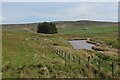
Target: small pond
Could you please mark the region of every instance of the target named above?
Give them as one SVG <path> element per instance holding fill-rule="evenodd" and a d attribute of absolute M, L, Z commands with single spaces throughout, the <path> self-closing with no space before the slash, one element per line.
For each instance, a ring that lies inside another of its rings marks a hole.
<path fill-rule="evenodd" d="M 83 49 L 92 50 L 92 47 L 96 45 L 88 43 L 87 44 L 86 40 L 71 40 L 73 41 L 69 41 L 75 50 L 76 49 Z"/>

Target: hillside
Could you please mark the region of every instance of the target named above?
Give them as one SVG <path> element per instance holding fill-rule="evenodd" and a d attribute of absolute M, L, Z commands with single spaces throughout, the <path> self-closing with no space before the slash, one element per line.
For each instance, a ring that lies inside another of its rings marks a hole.
<path fill-rule="evenodd" d="M 96 78 L 100 77 L 105 79 L 114 77 L 118 77 L 118 67 L 119 61 L 117 51 L 120 46 L 118 43 L 118 28 L 117 23 L 109 22 L 86 21 L 60 21 L 58 22 L 53 22 L 57 24 L 58 33 L 56 34 L 45 34 L 37 33 L 36 30 L 38 23 L 24 24 L 7 24 L 2 26 L 2 50 L 2 58 L 3 64 L 2 68 L 3 78 Z M 87 40 L 87 43 L 90 43 L 95 45 L 92 50 L 82 49 L 78 49 L 80 50 L 73 49 L 73 46 L 67 41 L 71 40 L 75 40 L 78 39 L 83 39 Z"/>
<path fill-rule="evenodd" d="M 118 24 L 115 22 L 108 22 L 96 21 L 82 20 L 80 21 L 61 21 L 55 22 L 59 27 L 62 26 L 66 25 L 66 27 L 73 26 L 88 26 L 95 25 L 93 26 L 98 25 L 107 25 Z"/>
<path fill-rule="evenodd" d="M 52 23 L 55 23 L 58 28 L 70 27 L 74 27 L 75 29 L 75 27 L 86 26 L 91 26 L 100 25 L 98 26 L 103 25 L 117 25 L 117 23 L 113 22 L 108 22 L 94 21 L 83 20 L 79 21 L 56 21 Z M 38 24 L 39 23 L 30 23 L 28 24 L 3 24 L 2 27 L 3 30 L 12 30 L 25 31 L 30 31 L 28 30 L 34 31 L 35 30 L 36 31 Z"/>

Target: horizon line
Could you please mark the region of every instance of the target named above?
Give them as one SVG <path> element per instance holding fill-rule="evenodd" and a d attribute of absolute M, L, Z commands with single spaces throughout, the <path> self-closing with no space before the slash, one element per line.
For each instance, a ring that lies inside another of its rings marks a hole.
<path fill-rule="evenodd" d="M 63 22 L 72 21 L 70 22 L 77 21 L 90 21 L 103 22 L 116 23 L 120 22 L 120 21 L 108 21 L 102 20 L 104 21 L 100 20 L 86 20 L 82 19 L 84 20 L 58 20 L 46 21 L 41 21 L 29 22 L 17 23 L 0 23 L 0 25 L 5 25 L 9 24 L 7 25 L 12 24 L 10 25 L 15 24 L 32 24 L 37 23 L 50 22 Z"/>

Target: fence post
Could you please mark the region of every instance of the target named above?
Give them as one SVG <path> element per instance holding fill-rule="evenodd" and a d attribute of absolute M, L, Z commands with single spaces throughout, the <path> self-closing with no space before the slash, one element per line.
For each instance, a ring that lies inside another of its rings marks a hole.
<path fill-rule="evenodd" d="M 90 62 L 90 56 L 88 56 L 88 65 Z"/>
<path fill-rule="evenodd" d="M 98 67 L 99 77 L 101 77 L 100 72 L 100 65 L 101 67 L 100 60 L 100 56 L 98 56 L 99 60 L 98 63 Z"/>
<path fill-rule="evenodd" d="M 75 60 L 75 56 L 73 54 L 73 63 Z"/>
<path fill-rule="evenodd" d="M 91 71 L 90 66 L 90 56 L 88 56 L 88 65 L 89 73 L 89 78 L 91 73 L 89 72 Z"/>
<path fill-rule="evenodd" d="M 70 54 L 68 54 L 68 59 L 70 59 Z"/>
<path fill-rule="evenodd" d="M 112 77 L 114 77 L 114 63 L 113 61 L 111 67 L 112 65 Z"/>

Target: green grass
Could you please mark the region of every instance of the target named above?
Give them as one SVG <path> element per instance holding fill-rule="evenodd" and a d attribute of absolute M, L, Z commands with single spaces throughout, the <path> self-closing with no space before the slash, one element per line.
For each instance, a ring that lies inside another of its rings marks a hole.
<path fill-rule="evenodd" d="M 71 45 L 59 35 L 58 34 L 54 35 L 36 34 L 31 33 L 15 32 L 7 31 L 3 31 L 3 55 L 2 53 L 3 59 L 3 67 L 7 66 L 8 67 L 7 70 L 3 71 L 3 78 L 8 78 L 15 77 L 13 78 L 21 77 L 21 74 L 25 74 L 24 75 L 23 77 L 29 77 L 27 78 L 34 77 L 32 78 L 41 77 L 46 77 L 46 75 L 39 74 L 38 71 L 43 67 L 47 67 L 50 73 L 48 77 L 68 77 L 75 76 L 75 74 L 73 72 L 72 74 L 70 73 L 76 69 L 76 67 L 79 68 L 77 65 L 71 66 L 74 64 L 70 62 L 67 62 L 67 64 L 63 63 L 66 61 L 60 57 L 53 52 L 51 48 L 51 47 L 47 46 L 50 45 L 57 44 L 59 46 L 70 47 L 71 49 Z M 33 37 L 37 37 L 40 39 L 36 40 L 25 40 L 28 38 L 35 38 Z M 30 65 L 35 66 L 41 65 L 41 68 L 37 67 L 30 69 L 29 67 Z M 19 69 L 19 67 L 25 67 L 21 70 L 17 70 L 15 69 Z M 57 62 L 56 64 L 52 64 L 55 62 Z M 59 75 L 60 73 L 62 71 L 61 75 Z M 27 71 L 23 71 L 26 70 L 27 68 Z M 68 68 L 69 66 L 70 68 L 70 69 Z M 63 72 L 64 74 L 64 75 L 62 74 Z M 58 75 L 56 75 L 57 73 Z M 55 41 L 52 41 L 53 40 Z M 22 73 L 23 72 L 25 73 Z"/>
<path fill-rule="evenodd" d="M 76 26 L 78 27 L 75 26 L 62 28 L 58 28 L 58 32 L 65 35 L 68 39 L 71 38 L 75 38 L 73 37 L 77 38 L 75 37 L 82 38 L 88 38 L 88 37 L 93 39 L 96 40 L 100 40 L 105 42 L 109 45 L 111 45 L 116 48 L 118 48 L 119 44 L 118 46 L 118 26 L 114 24 L 112 25 L 106 25 L 98 26 L 100 25 L 96 26 L 98 25 L 92 26 Z M 88 28 L 85 30 L 83 29 Z"/>
<path fill-rule="evenodd" d="M 3 44 L 2 48 L 3 48 L 2 56 L 3 60 L 3 78 L 50 78 L 71 78 L 88 77 L 89 74 L 91 74 L 91 77 L 98 77 L 97 74 L 94 73 L 94 70 L 89 70 L 87 66 L 84 65 L 89 63 L 87 61 L 88 56 L 93 56 L 92 60 L 93 59 L 99 58 L 97 56 L 101 54 L 96 52 L 97 51 L 81 50 L 73 50 L 72 46 L 70 44 L 67 39 L 76 38 L 90 38 L 95 42 L 103 42 L 105 46 L 111 46 L 116 49 L 120 45 L 116 44 L 118 43 L 118 39 L 117 33 L 118 29 L 116 25 L 105 25 L 103 26 L 82 26 L 72 27 L 58 28 L 58 34 L 41 34 L 30 32 L 27 31 L 27 32 L 20 30 L 21 31 L 13 30 L 3 30 L 3 39 L 2 37 L 3 41 L 2 44 Z M 68 53 L 77 57 L 80 57 L 82 61 L 81 64 L 79 64 L 70 60 L 68 60 L 64 59 L 55 53 L 52 47 L 53 46 L 57 46 L 62 50 Z M 111 73 L 111 68 L 108 66 L 111 61 L 116 61 L 113 59 L 117 59 L 117 56 L 111 55 L 103 55 L 111 58 L 111 60 L 104 60 L 104 58 L 101 58 L 102 66 L 105 72 L 106 70 L 105 74 L 109 74 L 110 71 Z M 93 60 L 94 61 L 89 64 L 93 65 L 94 68 L 99 67 L 95 64 L 97 63 Z M 84 29 L 84 28 L 89 28 L 85 30 Z M 34 39 L 38 39 L 39 40 L 34 40 Z M 117 66 L 115 69 L 117 70 Z M 98 55 L 94 55 L 97 54 L 99 54 Z M 114 72 L 117 73 L 117 72 L 118 71 Z M 106 65 L 107 63 L 107 67 Z"/>

